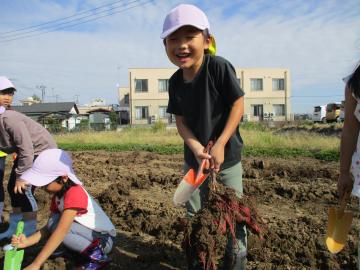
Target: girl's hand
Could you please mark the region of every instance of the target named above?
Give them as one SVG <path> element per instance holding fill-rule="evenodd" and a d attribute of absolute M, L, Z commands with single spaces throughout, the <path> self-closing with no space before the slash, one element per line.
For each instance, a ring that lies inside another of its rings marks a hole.
<path fill-rule="evenodd" d="M 20 236 L 13 235 L 11 241 L 11 245 L 14 246 L 18 246 L 18 248 L 24 248 L 28 246 L 27 243 L 28 245 L 28 240 L 26 236 L 23 234 L 18 235 Z"/>
<path fill-rule="evenodd" d="M 40 270 L 40 266 L 37 265 L 33 263 L 31 264 L 22 270 Z"/>
<path fill-rule="evenodd" d="M 211 159 L 211 155 L 208 155 L 210 154 L 204 152 L 205 147 L 202 146 L 195 149 L 194 153 L 195 157 L 197 160 L 198 164 L 201 164 L 202 160 L 205 159 Z"/>
<path fill-rule="evenodd" d="M 339 198 L 342 198 L 345 194 L 346 193 L 350 193 L 353 187 L 353 180 L 349 172 L 345 174 L 340 174 L 338 181 L 337 187 L 338 189 Z"/>
<path fill-rule="evenodd" d="M 15 194 L 18 193 L 23 194 L 23 190 L 27 190 L 26 189 L 28 185 L 29 184 L 25 181 L 20 179 L 17 179 L 15 185 L 14 190 Z"/>
<path fill-rule="evenodd" d="M 217 141 L 211 149 L 210 153 L 211 157 L 210 162 L 210 167 L 216 171 L 214 172 L 219 172 L 221 164 L 224 162 L 224 151 L 225 145 L 222 144 L 218 142 Z"/>

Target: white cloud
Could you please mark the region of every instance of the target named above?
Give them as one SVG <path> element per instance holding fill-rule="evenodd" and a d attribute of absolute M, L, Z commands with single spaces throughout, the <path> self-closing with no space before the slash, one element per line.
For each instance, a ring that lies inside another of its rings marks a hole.
<path fill-rule="evenodd" d="M 360 15 L 355 11 L 360 9 L 359 1 L 347 1 L 345 6 L 339 1 L 323 1 L 316 5 L 311 1 L 276 1 L 269 5 L 270 1 L 240 1 L 236 2 L 212 1 L 202 1 L 201 7 L 207 12 L 218 46 L 218 53 L 231 61 L 236 67 L 286 67 L 291 69 L 293 95 L 317 95 L 321 96 L 340 95 L 344 92 L 341 77 L 350 72 L 360 58 L 360 27 Z M 0 73 L 16 78 L 20 89 L 19 94 L 20 98 L 37 93 L 36 85 L 42 84 L 46 85 L 48 94 L 57 94 L 64 100 L 73 99 L 75 94 L 79 94 L 81 103 L 89 102 L 92 98 L 103 97 L 110 103 L 117 103 L 115 87 L 118 82 L 123 86 L 128 84 L 127 67 L 172 67 L 166 56 L 160 37 L 164 16 L 178 1 L 158 1 L 73 28 L 7 43 L 0 43 Z M 0 32 L 40 23 L 74 14 L 79 9 L 79 1 L 72 0 L 60 6 L 53 1 L 30 1 L 24 2 L 8 0 L 6 16 L 0 27 Z M 293 98 L 293 107 L 296 112 L 311 110 L 314 102 L 325 103 L 334 99 L 326 97 L 322 98 Z M 106 3 L 94 0 L 85 2 L 81 7 L 85 6 L 89 9 Z M 342 97 L 333 97 L 337 100 Z"/>

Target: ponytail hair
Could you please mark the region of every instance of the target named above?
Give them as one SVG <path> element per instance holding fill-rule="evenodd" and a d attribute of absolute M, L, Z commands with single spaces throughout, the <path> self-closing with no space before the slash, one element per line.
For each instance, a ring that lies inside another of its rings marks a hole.
<path fill-rule="evenodd" d="M 360 63 L 359 63 L 353 74 L 351 76 L 347 83 L 347 85 L 350 90 L 354 95 L 355 97 L 359 99 L 360 97 Z"/>
<path fill-rule="evenodd" d="M 63 185 L 62 189 L 58 192 L 57 191 L 56 195 L 59 199 L 63 197 L 68 190 L 69 189 L 73 186 L 77 185 L 69 178 L 67 182 L 64 182 L 61 176 L 54 180 L 58 183 L 60 184 L 64 184 Z"/>
<path fill-rule="evenodd" d="M 208 29 L 204 29 L 206 30 L 203 30 L 203 34 L 205 39 L 209 38 L 210 39 L 210 43 L 209 48 L 205 50 L 205 54 L 215 55 L 216 53 L 216 42 L 214 36 L 211 34 L 210 33 Z"/>

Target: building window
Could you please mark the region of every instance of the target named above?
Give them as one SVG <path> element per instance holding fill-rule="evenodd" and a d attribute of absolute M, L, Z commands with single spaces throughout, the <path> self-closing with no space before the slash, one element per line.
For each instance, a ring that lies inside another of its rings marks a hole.
<path fill-rule="evenodd" d="M 168 118 L 169 115 L 168 114 L 166 111 L 167 111 L 167 106 L 159 106 L 159 118 Z"/>
<path fill-rule="evenodd" d="M 135 92 L 148 92 L 148 80 L 146 79 L 135 79 Z"/>
<path fill-rule="evenodd" d="M 263 89 L 263 79 L 258 78 L 256 79 L 250 79 L 251 89 L 251 91 L 262 91 Z"/>
<path fill-rule="evenodd" d="M 263 105 L 257 104 L 259 105 L 251 105 L 252 111 L 251 109 L 252 113 L 252 116 L 257 116 L 261 117 L 263 114 Z"/>
<path fill-rule="evenodd" d="M 125 94 L 124 97 L 124 104 L 127 105 L 129 104 L 129 94 Z"/>
<path fill-rule="evenodd" d="M 241 88 L 241 78 L 237 78 L 238 83 Z"/>
<path fill-rule="evenodd" d="M 135 116 L 136 120 L 147 119 L 149 115 L 148 111 L 148 107 L 146 106 L 136 106 L 135 109 Z"/>
<path fill-rule="evenodd" d="M 285 116 L 285 105 L 283 104 L 274 104 L 273 107 L 274 115 L 277 116 Z"/>
<path fill-rule="evenodd" d="M 159 92 L 168 92 L 169 84 L 169 80 L 167 79 L 159 79 L 158 82 Z"/>
<path fill-rule="evenodd" d="M 284 83 L 284 79 L 272 79 L 272 89 L 275 91 L 281 91 L 285 90 Z"/>

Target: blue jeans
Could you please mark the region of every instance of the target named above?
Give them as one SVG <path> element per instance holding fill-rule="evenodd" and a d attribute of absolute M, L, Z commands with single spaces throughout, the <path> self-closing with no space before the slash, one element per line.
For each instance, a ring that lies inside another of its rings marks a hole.
<path fill-rule="evenodd" d="M 38 211 L 38 208 L 35 196 L 34 197 L 35 186 L 29 185 L 27 187 L 23 194 L 17 193 L 14 192 L 14 190 L 15 184 L 17 179 L 15 169 L 17 168 L 18 164 L 18 159 L 15 159 L 10 175 L 7 188 L 10 196 L 11 206 L 14 208 L 21 208 L 22 213 L 23 212 L 33 212 Z M 36 156 L 35 155 L 34 160 L 38 157 Z"/>
<path fill-rule="evenodd" d="M 224 261 L 224 270 L 232 269 L 240 270 L 245 269 L 247 250 L 247 236 L 246 225 L 242 224 L 237 224 L 236 229 L 236 244 L 234 245 L 233 237 L 231 235 L 229 236 L 225 252 Z M 236 193 L 238 197 L 241 197 L 243 193 L 242 174 L 243 171 L 241 161 L 233 166 L 219 172 L 219 182 L 233 189 Z M 194 193 L 186 205 L 188 215 L 192 216 L 202 208 L 207 197 L 209 192 L 209 177 Z M 184 172 L 187 172 L 190 168 L 186 163 L 184 166 Z M 235 266 L 232 262 L 227 263 L 227 261 L 231 261 L 235 262 Z"/>

